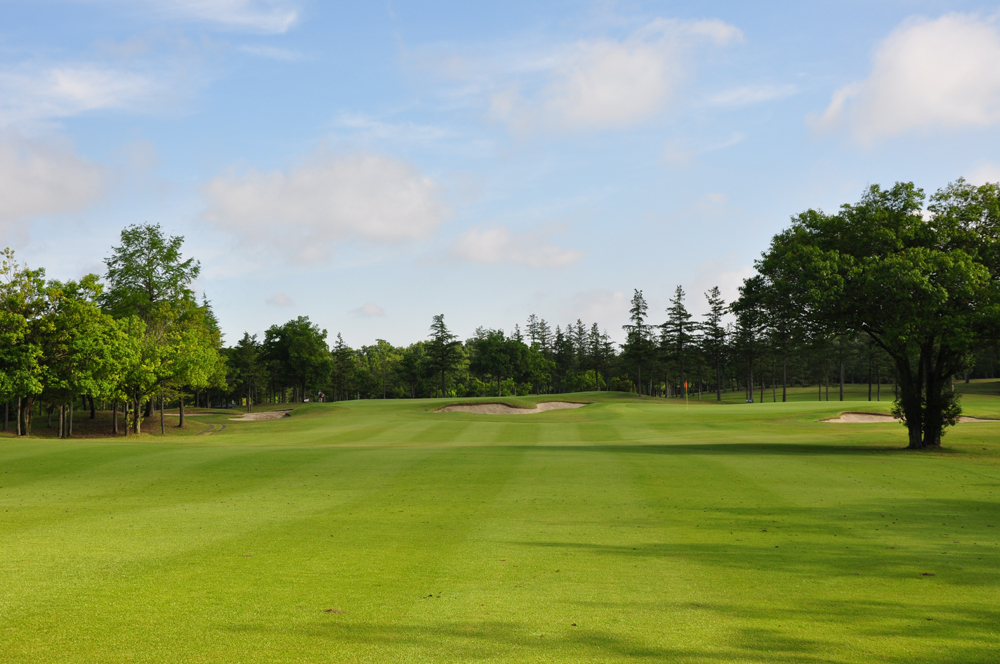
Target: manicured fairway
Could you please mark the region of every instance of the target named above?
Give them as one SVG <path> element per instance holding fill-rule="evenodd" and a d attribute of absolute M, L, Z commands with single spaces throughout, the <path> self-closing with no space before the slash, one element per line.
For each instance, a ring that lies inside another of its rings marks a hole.
<path fill-rule="evenodd" d="M 585 408 L 519 416 L 431 412 L 443 401 L 355 402 L 298 406 L 291 417 L 267 422 L 232 422 L 223 414 L 191 418 L 192 432 L 227 423 L 225 431 L 201 436 L 60 440 L 0 438 L 0 662 L 417 662 L 432 661 L 897 662 L 997 662 L 1000 654 L 1000 423 L 961 424 L 949 433 L 941 453 L 906 453 L 904 428 L 894 424 L 836 425 L 815 421 L 845 410 L 888 411 L 890 403 L 691 404 L 590 393 L 566 398 L 597 401 Z M 1000 402 L 987 386 L 966 398 L 971 415 L 1000 415 Z"/>

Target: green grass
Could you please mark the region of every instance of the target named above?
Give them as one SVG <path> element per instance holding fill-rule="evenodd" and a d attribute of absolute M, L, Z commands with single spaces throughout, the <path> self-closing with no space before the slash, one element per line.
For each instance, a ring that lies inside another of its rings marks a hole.
<path fill-rule="evenodd" d="M 845 410 L 887 412 L 891 404 L 800 400 L 785 404 L 681 403 L 611 394 L 563 396 L 596 402 L 582 409 L 521 416 L 432 412 L 444 401 L 358 402 L 297 406 L 292 417 L 266 422 L 230 422 L 228 412 L 192 418 L 186 435 L 77 440 L 0 438 L 0 662 L 335 662 L 516 661 L 825 662 L 996 662 L 1000 642 L 1000 423 L 962 424 L 949 432 L 941 452 L 904 452 L 905 430 L 898 424 L 834 425 L 816 421 Z M 997 383 L 972 383 L 965 399 L 967 414 L 1000 414 Z"/>

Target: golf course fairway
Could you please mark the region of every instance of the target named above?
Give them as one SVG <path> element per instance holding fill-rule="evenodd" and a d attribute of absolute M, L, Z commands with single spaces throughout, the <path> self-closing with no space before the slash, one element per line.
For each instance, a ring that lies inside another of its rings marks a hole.
<path fill-rule="evenodd" d="M 831 424 L 818 421 L 846 411 L 887 412 L 891 404 L 802 400 L 772 404 L 685 403 L 613 393 L 589 393 L 502 400 L 523 407 L 555 398 L 592 404 L 520 416 L 435 411 L 443 405 L 474 400 L 359 401 L 293 405 L 290 418 L 234 422 L 235 413 L 204 412 L 188 420 L 186 434 L 106 439 L 0 438 L 0 662 L 900 662 L 997 662 L 1000 649 L 1000 422 L 963 423 L 949 430 L 941 451 L 906 452 L 906 429 L 895 423 Z M 985 391 L 965 398 L 966 414 L 1000 418 L 1000 398 Z"/>

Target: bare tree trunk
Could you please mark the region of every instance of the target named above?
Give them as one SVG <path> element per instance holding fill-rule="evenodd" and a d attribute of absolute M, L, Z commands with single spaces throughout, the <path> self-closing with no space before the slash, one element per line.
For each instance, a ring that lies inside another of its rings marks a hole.
<path fill-rule="evenodd" d="M 179 421 L 178 428 L 184 428 L 184 396 L 182 391 L 179 391 Z"/>
<path fill-rule="evenodd" d="M 721 402 L 722 400 L 721 396 L 722 392 L 721 364 L 720 358 L 717 355 L 716 360 L 716 373 L 717 401 Z"/>
<path fill-rule="evenodd" d="M 141 434 L 141 401 L 137 392 L 133 400 L 133 433 L 137 434 Z"/>
<path fill-rule="evenodd" d="M 90 419 L 92 420 L 96 419 L 96 412 L 95 401 L 93 395 L 88 395 L 90 407 Z"/>
<path fill-rule="evenodd" d="M 113 406 L 112 411 L 112 432 L 115 436 L 119 433 L 118 428 L 118 402 L 115 398 L 112 403 Z"/>
<path fill-rule="evenodd" d="M 782 366 L 783 370 L 783 379 L 782 383 L 783 387 L 783 403 L 787 401 L 787 353 L 783 353 L 783 362 Z"/>
<path fill-rule="evenodd" d="M 68 437 L 72 438 L 73 432 L 73 423 L 74 405 L 75 399 L 70 401 L 69 405 L 68 424 Z"/>
<path fill-rule="evenodd" d="M 160 415 L 161 435 L 165 435 L 164 409 L 164 403 L 163 388 L 161 383 L 160 396 L 160 409 L 159 407 Z"/>
<path fill-rule="evenodd" d="M 872 358 L 870 354 L 869 358 L 868 375 L 868 401 L 871 402 L 872 400 Z"/>
<path fill-rule="evenodd" d="M 840 393 L 839 392 L 840 401 L 844 401 L 844 391 L 845 369 L 845 363 L 842 357 L 840 363 L 839 387 Z"/>
<path fill-rule="evenodd" d="M 65 412 L 65 405 L 58 405 L 58 438 L 64 438 Z"/>

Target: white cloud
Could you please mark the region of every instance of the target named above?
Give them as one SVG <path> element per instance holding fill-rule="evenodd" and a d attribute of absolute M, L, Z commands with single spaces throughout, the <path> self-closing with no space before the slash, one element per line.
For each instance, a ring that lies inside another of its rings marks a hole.
<path fill-rule="evenodd" d="M 793 85 L 757 85 L 753 86 L 742 86 L 725 90 L 709 97 L 709 103 L 716 106 L 731 107 L 741 107 L 787 97 L 797 93 L 797 88 Z"/>
<path fill-rule="evenodd" d="M 151 106 L 164 92 L 163 81 L 158 82 L 150 75 L 88 63 L 49 66 L 22 65 L 0 71 L 0 124 L 9 124 L 46 119 L 68 117 L 89 111 L 113 109 L 132 109 Z"/>
<path fill-rule="evenodd" d="M 725 260 L 710 260 L 700 265 L 695 272 L 695 281 L 684 286 L 687 295 L 686 306 L 694 315 L 701 316 L 708 311 L 706 292 L 717 285 L 720 289 L 722 298 L 728 303 L 736 300 L 739 295 L 739 290 L 745 279 L 752 277 L 756 272 L 752 265 L 740 263 L 737 255 L 731 255 Z"/>
<path fill-rule="evenodd" d="M 538 125 L 553 129 L 594 129 L 629 126 L 647 119 L 663 110 L 675 94 L 678 85 L 691 72 L 692 66 L 687 56 L 692 47 L 707 40 L 718 47 L 743 39 L 740 30 L 719 20 L 693 22 L 658 19 L 622 39 L 592 39 L 558 47 L 554 52 L 538 56 L 529 64 L 521 63 L 514 82 L 503 86 L 491 95 L 490 116 L 518 131 L 527 131 Z M 525 96 L 520 91 L 527 86 L 541 88 L 537 94 Z M 540 74 L 542 81 L 532 81 Z"/>
<path fill-rule="evenodd" d="M 0 233 L 5 235 L 10 231 L 25 231 L 25 221 L 37 216 L 78 212 L 96 203 L 101 197 L 104 189 L 105 175 L 103 168 L 83 158 L 69 146 L 55 142 L 27 140 L 13 135 L 0 138 L 0 207 Z"/>
<path fill-rule="evenodd" d="M 268 305 L 280 307 L 287 307 L 293 304 L 292 298 L 283 293 L 276 293 L 265 299 Z"/>
<path fill-rule="evenodd" d="M 506 227 L 500 225 L 491 227 L 478 227 L 465 232 L 455 239 L 451 247 L 451 254 L 463 260 L 480 263 L 513 263 L 527 265 L 533 267 L 566 267 L 575 264 L 584 256 L 585 251 L 556 246 L 550 243 L 551 235 L 558 229 L 538 230 L 516 234 Z"/>
<path fill-rule="evenodd" d="M 334 245 L 341 241 L 357 239 L 375 242 L 401 242 L 425 239 L 435 232 L 446 216 L 446 209 L 439 200 L 439 186 L 405 161 L 371 154 L 358 154 L 344 157 L 316 156 L 303 166 L 284 172 L 261 173 L 254 170 L 217 177 L 203 187 L 202 193 L 207 203 L 205 218 L 216 226 L 233 234 L 242 242 L 299 262 L 312 262 L 327 259 Z"/>
<path fill-rule="evenodd" d="M 810 118 L 810 122 L 821 131 L 845 126 L 862 145 L 916 130 L 950 129 L 987 126 L 1000 123 L 1000 34 L 995 21 L 964 14 L 950 14 L 934 20 L 919 18 L 907 20 L 880 44 L 874 56 L 871 73 L 867 79 L 844 86 L 834 93 L 830 104 L 821 116 Z"/>
<path fill-rule="evenodd" d="M 240 47 L 240 50 L 249 54 L 264 58 L 282 61 L 291 62 L 303 60 L 305 56 L 299 52 L 277 47 L 267 46 L 253 46 L 245 45 Z"/>
<path fill-rule="evenodd" d="M 662 150 L 662 160 L 665 165 L 674 168 L 682 168 L 691 164 L 698 155 L 725 149 L 743 142 L 746 138 L 745 133 L 735 132 L 728 137 L 711 142 L 697 148 L 692 145 L 690 140 L 686 139 L 679 140 L 675 139 L 667 142 Z"/>
<path fill-rule="evenodd" d="M 563 316 L 572 319 L 579 318 L 585 321 L 596 321 L 616 339 L 620 337 L 620 327 L 627 319 L 630 306 L 631 293 L 627 294 L 623 291 L 592 290 L 574 295 L 571 299 L 569 306 L 564 308 Z"/>
<path fill-rule="evenodd" d="M 365 303 L 362 307 L 352 310 L 352 313 L 362 317 L 380 317 L 384 315 L 384 309 L 380 306 L 373 303 Z"/>
<path fill-rule="evenodd" d="M 1000 166 L 987 162 L 983 162 L 976 167 L 967 177 L 967 181 L 971 184 L 978 186 L 989 183 L 1000 183 Z"/>
<path fill-rule="evenodd" d="M 153 14 L 157 19 L 167 19 L 195 21 L 210 23 L 225 29 L 271 34 L 286 33 L 299 19 L 299 3 L 288 0 L 147 0 L 141 4 L 142 11 Z M 134 11 L 136 3 L 131 0 L 78 0 L 89 3 L 102 2 L 107 4 L 129 5 Z"/>

